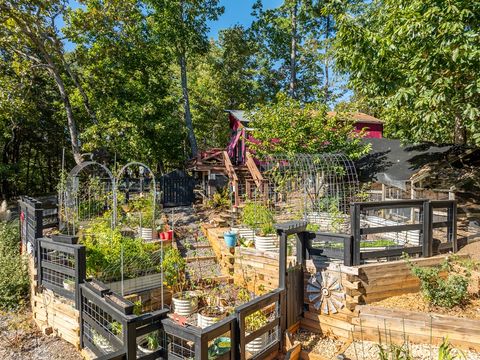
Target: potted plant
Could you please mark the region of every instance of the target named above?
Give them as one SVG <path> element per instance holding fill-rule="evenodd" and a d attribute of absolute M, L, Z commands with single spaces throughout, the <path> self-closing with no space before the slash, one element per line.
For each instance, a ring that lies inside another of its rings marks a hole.
<path fill-rule="evenodd" d="M 93 329 L 91 329 L 91 333 L 93 342 L 94 345 L 102 350 L 103 353 L 109 353 L 114 352 L 114 348 L 106 338 Z"/>
<path fill-rule="evenodd" d="M 171 242 L 173 239 L 173 230 L 171 230 L 169 225 L 167 224 L 165 224 L 161 226 L 161 230 L 159 233 L 159 238 L 163 241 L 167 242 Z"/>
<path fill-rule="evenodd" d="M 178 249 L 174 248 L 168 248 L 164 256 L 162 265 L 164 274 L 164 278 L 166 285 L 172 289 L 173 294 L 172 299 L 173 311 L 179 315 L 188 316 L 196 311 L 198 307 L 198 292 L 194 291 L 186 291 L 187 283 L 185 274 L 186 262 L 184 258 L 181 255 Z"/>
<path fill-rule="evenodd" d="M 245 326 L 246 334 L 248 335 L 261 328 L 268 324 L 268 320 L 264 313 L 260 310 L 258 310 L 245 318 Z M 245 345 L 246 350 L 253 354 L 255 354 L 265 349 L 268 343 L 268 332 L 265 333 L 251 341 Z"/>
<path fill-rule="evenodd" d="M 156 351 L 160 346 L 160 342 L 158 330 L 150 333 L 144 338 L 142 342 L 138 344 L 138 348 L 142 353 L 146 354 L 150 354 Z"/>
<path fill-rule="evenodd" d="M 197 326 L 201 328 L 205 328 L 216 323 L 226 317 L 226 310 L 219 306 L 207 306 L 201 309 L 200 309 L 197 315 Z"/>
<path fill-rule="evenodd" d="M 266 251 L 274 251 L 278 249 L 279 243 L 274 226 L 275 223 L 273 214 L 267 206 L 249 201 L 245 206 L 242 213 L 242 222 L 250 228 L 255 229 L 253 233 L 253 239 L 255 244 L 255 248 Z M 243 238 L 248 239 L 250 238 L 241 232 L 238 234 Z"/>
<path fill-rule="evenodd" d="M 65 289 L 72 292 L 75 291 L 75 282 L 71 279 L 65 278 L 63 281 L 63 285 L 64 289 Z"/>

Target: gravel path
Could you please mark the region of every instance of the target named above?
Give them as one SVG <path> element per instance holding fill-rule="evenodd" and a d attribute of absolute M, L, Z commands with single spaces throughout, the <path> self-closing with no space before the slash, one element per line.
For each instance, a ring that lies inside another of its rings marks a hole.
<path fill-rule="evenodd" d="M 0 359 L 5 360 L 66 360 L 80 360 L 84 358 L 79 353 L 72 345 L 61 339 L 54 336 L 46 336 L 41 333 L 32 319 L 32 314 L 28 312 L 22 313 L 4 313 L 0 312 Z"/>
<path fill-rule="evenodd" d="M 376 360 L 380 359 L 379 354 L 379 349 L 378 344 L 364 340 L 363 345 L 360 341 L 356 341 L 351 344 L 344 354 L 348 359 L 355 360 Z M 410 353 L 415 360 L 438 360 L 438 347 L 434 346 L 426 345 L 409 344 L 408 347 Z M 472 360 L 480 360 L 480 354 L 472 351 L 459 351 L 454 349 L 451 355 L 458 355 L 457 359 Z M 387 345 L 384 345 L 384 349 L 386 349 Z"/>

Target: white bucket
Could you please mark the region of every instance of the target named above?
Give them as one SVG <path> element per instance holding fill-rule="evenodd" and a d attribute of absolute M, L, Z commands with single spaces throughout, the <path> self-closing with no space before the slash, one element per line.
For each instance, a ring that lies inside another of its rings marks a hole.
<path fill-rule="evenodd" d="M 198 294 L 195 292 L 188 292 L 184 293 L 179 293 L 175 294 L 172 298 L 173 310 L 176 314 L 183 316 L 189 316 L 195 312 L 198 307 Z M 183 298 L 185 294 L 190 298 L 185 299 Z"/>

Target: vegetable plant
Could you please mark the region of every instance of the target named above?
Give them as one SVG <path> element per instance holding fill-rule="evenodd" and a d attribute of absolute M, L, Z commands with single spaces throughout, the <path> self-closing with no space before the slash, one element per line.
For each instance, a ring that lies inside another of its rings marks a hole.
<path fill-rule="evenodd" d="M 263 236 L 275 233 L 274 223 L 275 225 L 274 217 L 272 212 L 267 206 L 253 202 L 247 202 L 243 210 L 241 219 L 242 223 L 253 229 L 258 229 L 261 236 Z"/>

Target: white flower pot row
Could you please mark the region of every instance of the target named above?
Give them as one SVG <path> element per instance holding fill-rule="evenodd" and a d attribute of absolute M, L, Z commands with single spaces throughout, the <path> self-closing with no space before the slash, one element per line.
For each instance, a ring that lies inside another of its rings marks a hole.
<path fill-rule="evenodd" d="M 231 231 L 238 233 L 240 237 L 254 242 L 256 249 L 263 251 L 269 251 L 274 252 L 278 251 L 279 247 L 279 240 L 277 235 L 271 234 L 273 235 L 261 236 L 257 235 L 253 229 L 248 228 L 244 227 L 238 228 L 232 228 Z"/>

